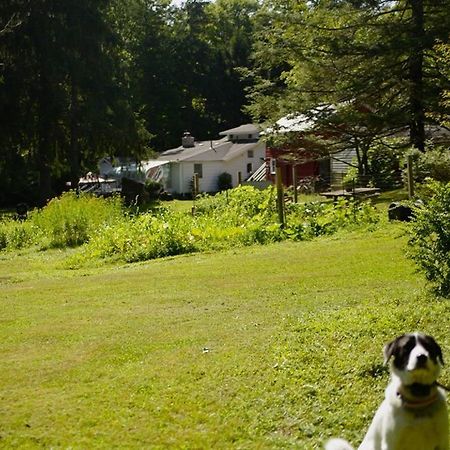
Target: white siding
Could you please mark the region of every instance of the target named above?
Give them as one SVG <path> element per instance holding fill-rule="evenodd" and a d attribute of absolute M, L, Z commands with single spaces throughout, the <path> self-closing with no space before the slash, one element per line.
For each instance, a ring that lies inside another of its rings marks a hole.
<path fill-rule="evenodd" d="M 338 186 L 342 184 L 342 180 L 344 176 L 347 172 L 350 166 L 356 158 L 356 151 L 353 149 L 348 149 L 337 153 L 332 156 L 330 164 L 331 176 L 331 186 Z"/>
<path fill-rule="evenodd" d="M 199 179 L 199 188 L 201 192 L 217 192 L 218 188 L 218 176 L 224 172 L 229 173 L 232 177 L 232 185 L 237 187 L 238 181 L 238 173 L 240 170 L 242 177 L 242 181 L 248 177 L 247 168 L 247 163 L 251 163 L 255 171 L 261 164 L 265 156 L 265 144 L 262 142 L 253 148 L 253 157 L 249 159 L 247 151 L 228 161 L 218 160 L 220 161 L 186 161 L 179 163 L 171 163 L 171 188 L 167 188 L 169 192 L 185 194 L 191 193 L 191 182 L 194 172 L 194 164 L 202 164 L 203 173 L 203 177 Z"/>

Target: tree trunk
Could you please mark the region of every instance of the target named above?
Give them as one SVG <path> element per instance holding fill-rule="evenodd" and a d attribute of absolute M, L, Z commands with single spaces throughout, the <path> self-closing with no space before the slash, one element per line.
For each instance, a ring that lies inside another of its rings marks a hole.
<path fill-rule="evenodd" d="M 78 88 L 73 75 L 71 76 L 71 96 L 70 119 L 70 142 L 69 153 L 70 175 L 71 189 L 77 189 L 78 187 L 80 172 L 80 155 L 78 137 Z"/>
<path fill-rule="evenodd" d="M 38 137 L 37 162 L 39 177 L 39 203 L 41 206 L 45 205 L 52 196 L 51 177 L 51 155 L 52 151 L 51 146 L 51 122 L 49 114 L 49 109 L 48 100 L 51 96 L 48 79 L 45 75 L 41 73 L 40 78 L 40 90 L 38 100 Z"/>
<path fill-rule="evenodd" d="M 413 146 L 422 151 L 425 151 L 425 134 L 424 121 L 425 117 L 424 106 L 423 79 L 423 63 L 424 55 L 423 44 L 425 35 L 424 26 L 424 15 L 423 0 L 410 0 L 412 16 L 411 37 L 412 42 L 409 63 L 410 99 L 410 139 Z"/>

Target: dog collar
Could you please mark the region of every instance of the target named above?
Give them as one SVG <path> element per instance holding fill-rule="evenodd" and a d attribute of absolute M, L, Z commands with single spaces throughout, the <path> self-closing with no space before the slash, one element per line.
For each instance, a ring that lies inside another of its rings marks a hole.
<path fill-rule="evenodd" d="M 438 393 L 436 392 L 432 395 L 422 399 L 413 399 L 415 400 L 407 399 L 402 393 L 398 392 L 397 391 L 397 395 L 400 399 L 402 403 L 402 406 L 409 409 L 418 409 L 425 408 L 429 406 L 430 406 L 437 401 L 438 397 Z"/>

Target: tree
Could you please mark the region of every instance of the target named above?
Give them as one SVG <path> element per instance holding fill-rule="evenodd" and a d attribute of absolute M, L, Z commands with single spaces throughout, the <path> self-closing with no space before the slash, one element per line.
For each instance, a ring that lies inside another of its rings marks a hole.
<path fill-rule="evenodd" d="M 312 2 L 268 0 L 265 5 L 265 34 L 256 49 L 255 60 L 260 61 L 259 70 L 252 75 L 258 82 L 252 92 L 250 110 L 255 116 L 273 120 L 273 115 L 310 111 L 318 105 L 339 105 L 331 123 L 327 116 L 324 123 L 320 114 L 315 117 L 321 128 L 331 125 L 331 132 L 336 131 L 336 126 L 345 128 L 344 137 L 351 129 L 353 137 L 364 137 L 366 149 L 372 139 L 409 127 L 411 144 L 422 150 L 425 146 L 424 125 L 428 113 L 439 109 L 438 99 L 444 82 L 436 69 L 436 56 L 434 48 L 437 39 L 448 39 L 449 20 L 447 13 L 449 1 L 436 2 L 432 0 L 372 1 L 338 0 L 319 0 Z M 263 76 L 269 71 L 271 77 Z"/>

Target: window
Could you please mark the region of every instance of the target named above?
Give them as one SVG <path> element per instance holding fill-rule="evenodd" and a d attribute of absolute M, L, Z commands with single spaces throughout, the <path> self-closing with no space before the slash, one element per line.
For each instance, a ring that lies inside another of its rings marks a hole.
<path fill-rule="evenodd" d="M 276 172 L 276 159 L 274 158 L 270 158 L 270 172 L 271 174 L 275 174 Z"/>
<path fill-rule="evenodd" d="M 248 158 L 253 158 L 254 156 L 254 151 L 252 150 L 248 150 L 247 154 L 248 156 Z"/>
<path fill-rule="evenodd" d="M 252 163 L 248 163 L 247 166 L 247 172 L 248 174 L 252 173 L 253 169 L 252 168 Z"/>
<path fill-rule="evenodd" d="M 203 169 L 202 164 L 194 164 L 194 174 L 195 172 L 198 176 L 198 178 L 203 178 Z"/>

